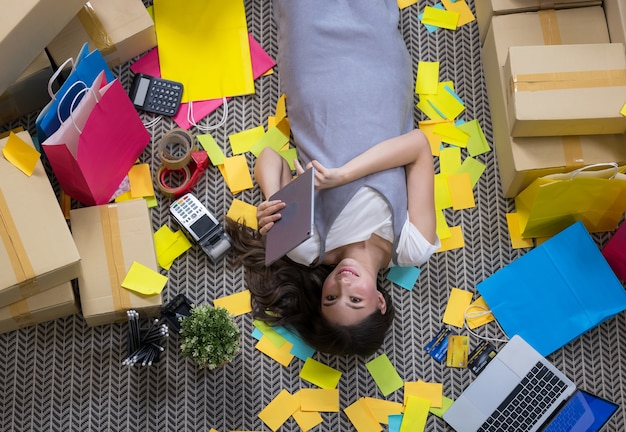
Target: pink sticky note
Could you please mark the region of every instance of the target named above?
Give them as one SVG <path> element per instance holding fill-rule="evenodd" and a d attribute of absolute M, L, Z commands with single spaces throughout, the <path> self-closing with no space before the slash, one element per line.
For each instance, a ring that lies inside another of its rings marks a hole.
<path fill-rule="evenodd" d="M 252 68 L 254 80 L 258 78 L 274 67 L 276 63 L 254 38 L 250 33 L 249 38 Z M 157 77 L 161 77 L 158 53 L 158 48 L 154 48 L 130 66 L 130 69 L 135 73 L 141 73 Z M 213 100 L 197 101 L 193 102 L 193 121 L 198 122 L 221 106 L 224 101 L 221 99 L 211 99 Z M 183 129 L 189 129 L 192 125 L 189 121 L 188 117 L 189 109 L 189 103 L 182 103 L 178 112 L 172 119 Z"/>

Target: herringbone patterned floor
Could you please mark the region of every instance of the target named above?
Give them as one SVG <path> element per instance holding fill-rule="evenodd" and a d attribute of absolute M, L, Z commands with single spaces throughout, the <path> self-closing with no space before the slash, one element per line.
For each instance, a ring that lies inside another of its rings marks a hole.
<path fill-rule="evenodd" d="M 285 368 L 255 349 L 250 315 L 237 318 L 243 333 L 241 353 L 231 363 L 213 372 L 200 369 L 179 354 L 177 336 L 170 336 L 162 361 L 151 367 L 126 367 L 121 364 L 126 355 L 127 326 L 123 323 L 89 328 L 78 315 L 0 335 L 0 352 L 5 353 L 0 365 L 0 431 L 189 431 L 270 430 L 256 415 L 283 389 L 293 392 L 310 385 L 298 377 L 303 362 L 297 359 Z M 413 292 L 387 283 L 399 314 L 387 341 L 377 354 L 386 353 L 404 381 L 441 382 L 446 396 L 454 398 L 473 380 L 469 370 L 448 368 L 436 362 L 422 350 L 439 328 L 451 287 L 475 291 L 476 284 L 525 252 L 510 247 L 505 214 L 513 209 L 513 202 L 502 197 L 494 151 L 476 157 L 487 166 L 475 190 L 476 208 L 446 213 L 449 225 L 463 227 L 465 247 L 436 254 L 424 267 Z M 428 32 L 417 19 L 424 6 L 434 2 L 422 1 L 402 11 L 401 27 L 417 68 L 417 61 L 441 61 L 440 78 L 454 81 L 456 90 L 466 105 L 465 120 L 478 119 L 490 144 L 492 140 L 489 108 L 485 90 L 477 28 L 475 21 L 455 31 Z M 551 355 L 550 359 L 581 387 L 626 405 L 626 318 L 622 313 Z M 231 258 L 215 265 L 196 247 L 177 260 L 166 275 L 170 278 L 164 292 L 165 302 L 181 292 L 198 304 L 245 289 L 241 268 L 233 268 Z M 256 80 L 256 95 L 230 99 L 228 122 L 212 134 L 229 156 L 228 135 L 259 125 L 265 125 L 278 97 L 279 72 Z M 364 365 L 370 358 L 328 356 L 317 353 L 314 358 L 343 372 L 339 385 L 341 410 L 363 396 L 384 398 Z M 216 168 L 211 166 L 194 191 L 220 219 L 224 216 L 234 197 L 255 205 L 262 199 L 257 187 L 233 196 Z M 273 58 L 277 47 L 270 0 L 245 1 L 249 30 Z M 322 414 L 324 421 L 314 431 L 351 431 L 353 426 L 343 412 Z M 151 210 L 154 230 L 165 224 L 175 227 L 168 213 L 169 200 L 158 194 L 159 207 Z M 36 112 L 2 128 L 24 127 L 34 134 Z M 175 124 L 165 119 L 150 130 L 154 143 Z M 626 424 L 625 412 L 621 409 L 606 430 L 623 431 Z M 154 174 L 159 166 L 151 144 L 141 157 L 141 161 L 150 164 Z M 128 90 L 132 76 L 126 64 L 113 70 Z M 427 431 L 450 431 L 442 420 L 430 415 Z M 280 429 L 287 432 L 300 430 L 292 418 Z M 206 125 L 216 123 L 221 115 L 221 109 L 204 120 Z M 477 331 L 497 337 L 497 329 L 488 326 Z M 402 401 L 401 389 L 388 396 L 389 400 Z M 609 238 L 604 235 L 595 237 L 601 247 Z M 249 166 L 253 167 L 253 157 L 248 155 Z M 416 121 L 423 118 L 416 110 Z"/>

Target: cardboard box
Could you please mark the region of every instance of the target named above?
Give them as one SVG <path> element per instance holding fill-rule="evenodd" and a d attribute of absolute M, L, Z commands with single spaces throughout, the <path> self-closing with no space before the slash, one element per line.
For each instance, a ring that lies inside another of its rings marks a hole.
<path fill-rule="evenodd" d="M 141 0 L 90 0 L 69 23 L 47 46 L 50 56 L 57 65 L 63 64 L 68 58 L 75 57 L 86 41 L 90 50 L 99 49 L 108 64 L 112 68 L 135 57 L 156 46 L 157 42 L 153 21 Z"/>
<path fill-rule="evenodd" d="M 0 16 L 0 59 L 2 59 L 2 68 L 0 68 L 0 93 L 1 95 L 44 50 L 46 46 L 68 23 L 78 12 L 85 3 L 85 0 L 66 0 L 62 1 L 50 0 L 0 0 L 0 8 L 3 12 Z"/>
<path fill-rule="evenodd" d="M 39 159 L 32 176 L 27 176 L 4 157 L 0 157 L 0 270 L 0 307 L 14 303 L 76 278 L 79 273 L 79 254 L 48 177 Z M 32 146 L 32 141 L 28 132 L 20 132 L 0 140 L 0 149 L 4 149 L 9 139 L 20 139 Z"/>
<path fill-rule="evenodd" d="M 0 97 L 0 125 L 8 123 L 28 114 L 43 108 L 50 100 L 50 96 L 48 92 L 48 85 L 54 71 L 46 53 L 42 52 L 26 69 L 20 76 L 15 83 L 8 88 Z"/>
<path fill-rule="evenodd" d="M 611 134 L 622 134 L 626 132 L 626 117 L 619 113 L 626 101 L 626 53 L 622 44 L 618 43 L 600 44 L 552 45 L 530 46 L 511 46 L 504 67 L 504 80 L 508 83 L 507 108 L 511 135 L 515 137 Z"/>
<path fill-rule="evenodd" d="M 514 46 L 542 45 L 553 43 L 571 44 L 608 43 L 609 39 L 603 7 L 590 7 L 494 16 L 482 50 L 483 65 L 492 121 L 494 147 L 497 155 L 502 190 L 505 197 L 513 198 L 536 178 L 544 175 L 568 171 L 587 164 L 615 161 L 621 164 L 626 163 L 626 137 L 622 135 L 596 135 L 580 136 L 511 138 L 506 113 L 505 94 L 506 84 L 502 73 L 509 47 Z"/>
<path fill-rule="evenodd" d="M 70 210 L 70 220 L 72 233 L 81 256 L 81 274 L 78 279 L 81 308 L 87 325 L 94 326 L 127 320 L 126 312 L 130 309 L 135 309 L 142 315 L 155 316 L 159 314 L 162 301 L 162 295 L 144 296 L 122 287 L 121 284 L 132 264 L 136 262 L 158 272 L 151 220 L 146 202 L 142 199 Z"/>
<path fill-rule="evenodd" d="M 618 43 L 622 43 L 626 45 L 626 2 L 623 0 L 604 0 L 603 5 L 605 12 L 610 38 L 611 42 Z"/>
<path fill-rule="evenodd" d="M 4 333 L 18 329 L 76 314 L 79 310 L 71 282 L 67 282 L 58 286 L 45 291 L 13 304 L 0 308 L 0 333 Z"/>
<path fill-rule="evenodd" d="M 491 20 L 494 15 L 501 15 L 514 13 L 535 12 L 539 10 L 552 9 L 560 9 L 578 7 L 583 7 L 598 6 L 602 5 L 602 0 L 476 0 L 474 3 L 476 11 L 476 17 L 479 30 L 480 42 L 483 43 L 489 28 Z M 613 0 L 617 2 L 621 0 Z"/>

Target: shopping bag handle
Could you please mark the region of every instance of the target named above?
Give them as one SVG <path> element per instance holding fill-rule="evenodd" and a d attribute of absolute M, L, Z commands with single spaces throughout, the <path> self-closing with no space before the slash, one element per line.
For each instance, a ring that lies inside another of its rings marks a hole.
<path fill-rule="evenodd" d="M 610 162 L 606 163 L 601 163 L 591 164 L 580 168 L 571 172 L 570 175 L 570 180 L 572 179 L 582 172 L 588 169 L 593 168 L 601 167 L 610 168 L 614 168 L 614 174 L 608 179 L 610 180 L 616 177 L 619 171 L 618 168 L 618 164 L 614 162 Z"/>
<path fill-rule="evenodd" d="M 73 112 L 75 107 L 75 105 L 78 99 L 83 93 L 87 91 L 91 91 L 93 94 L 97 102 L 99 101 L 97 93 L 90 87 L 85 87 L 78 92 L 73 99 L 71 104 L 70 107 L 70 117 L 74 126 L 79 133 L 79 134 L 83 132 L 82 131 L 77 125 L 73 116 Z"/>
<path fill-rule="evenodd" d="M 58 121 L 59 119 L 59 124 L 63 123 L 63 119 L 61 117 L 61 112 L 60 114 L 61 107 L 65 98 L 70 92 L 72 88 L 79 84 L 82 84 L 84 88 L 80 90 L 74 98 L 70 107 L 70 114 L 73 109 L 75 100 L 78 95 L 83 93 L 84 90 L 88 88 L 87 84 L 82 81 L 76 81 L 70 85 L 59 101 L 57 105 L 57 110 L 56 110 Z"/>
<path fill-rule="evenodd" d="M 72 64 L 72 70 L 76 69 L 75 68 L 74 61 L 72 57 L 70 57 L 57 69 L 51 77 L 48 83 L 48 92 L 52 100 L 56 99 L 56 97 L 55 93 L 53 93 L 52 89 L 52 85 L 56 80 L 67 64 L 70 63 Z"/>

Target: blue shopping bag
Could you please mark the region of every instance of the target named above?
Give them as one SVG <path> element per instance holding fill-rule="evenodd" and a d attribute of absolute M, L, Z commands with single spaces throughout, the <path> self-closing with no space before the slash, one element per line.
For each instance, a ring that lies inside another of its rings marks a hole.
<path fill-rule="evenodd" d="M 476 286 L 478 290 L 508 337 L 518 334 L 545 357 L 610 318 L 626 310 L 626 292 L 582 222 L 576 222 L 539 246 L 499 270 Z"/>
<path fill-rule="evenodd" d="M 70 58 L 57 70 L 50 80 L 48 88 L 52 100 L 42 109 L 36 120 L 36 129 L 39 144 L 44 141 L 58 129 L 61 123 L 70 116 L 70 105 L 78 95 L 78 102 L 82 96 L 80 92 L 89 87 L 102 71 L 105 75 L 106 83 L 113 81 L 115 77 L 98 49 L 89 52 L 88 44 L 86 42 L 82 47 L 75 60 Z M 51 85 L 63 69 L 68 63 L 73 63 L 73 67 L 68 77 L 56 93 L 52 92 Z"/>

